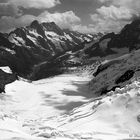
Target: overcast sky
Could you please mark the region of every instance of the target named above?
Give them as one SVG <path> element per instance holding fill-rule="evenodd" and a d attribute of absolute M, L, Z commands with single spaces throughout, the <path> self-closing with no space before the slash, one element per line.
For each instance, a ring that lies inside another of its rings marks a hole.
<path fill-rule="evenodd" d="M 3 32 L 7 32 L 17 27 L 25 26 L 29 24 L 34 20 L 39 20 L 39 22 L 49 22 L 53 21 L 57 24 L 62 28 L 67 28 L 81 32 L 87 33 L 102 32 L 110 32 L 114 31 L 116 32 L 120 30 L 124 25 L 132 21 L 135 17 L 139 17 L 140 7 L 140 0 L 0 0 L 0 31 Z"/>

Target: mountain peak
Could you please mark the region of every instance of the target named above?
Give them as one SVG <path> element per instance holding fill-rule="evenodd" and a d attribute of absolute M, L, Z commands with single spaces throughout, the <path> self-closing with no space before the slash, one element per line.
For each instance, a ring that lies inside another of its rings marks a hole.
<path fill-rule="evenodd" d="M 137 24 L 135 25 L 140 24 L 140 19 L 138 19 L 134 20 L 131 24 Z"/>
<path fill-rule="evenodd" d="M 55 28 L 59 28 L 58 25 L 57 26 L 55 22 L 43 22 L 42 25 L 47 29 Z"/>
<path fill-rule="evenodd" d="M 44 22 L 41 24 L 46 25 L 53 25 L 57 26 L 55 22 Z"/>
<path fill-rule="evenodd" d="M 122 28 L 121 33 L 123 33 L 127 32 L 131 30 L 133 32 L 135 32 L 133 31 L 138 29 L 139 31 L 140 27 L 140 19 L 137 19 L 133 21 L 129 24 L 125 25 L 123 29 Z"/>
<path fill-rule="evenodd" d="M 140 19 L 138 19 L 134 20 L 131 24 L 132 28 L 139 29 L 140 29 Z"/>
<path fill-rule="evenodd" d="M 43 25 L 47 31 L 54 31 L 56 33 L 60 35 L 64 35 L 63 31 L 58 25 L 57 26 L 55 22 L 44 22 L 40 25 Z"/>
<path fill-rule="evenodd" d="M 31 24 L 30 26 L 33 28 L 39 26 L 40 25 L 38 21 L 36 20 L 34 20 Z"/>

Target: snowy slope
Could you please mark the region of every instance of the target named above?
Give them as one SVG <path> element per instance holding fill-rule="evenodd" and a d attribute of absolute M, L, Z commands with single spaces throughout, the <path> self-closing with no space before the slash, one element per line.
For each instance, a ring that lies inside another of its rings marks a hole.
<path fill-rule="evenodd" d="M 126 139 L 128 138 L 133 139 L 139 137 L 140 137 L 140 107 L 139 109 L 140 103 L 140 82 L 133 82 L 133 83 L 124 87 L 125 88 L 118 89 L 114 92 L 109 92 L 107 96 L 100 98 L 91 100 L 89 103 L 82 106 L 76 109 L 69 113 L 69 115 L 61 116 L 57 121 L 57 127 L 56 127 L 62 134 L 66 134 L 71 135 L 76 138 L 87 139 L 104 139 L 102 140 Z M 47 126 L 47 121 L 46 124 Z"/>
<path fill-rule="evenodd" d="M 35 131 L 38 131 L 38 126 L 35 125 L 39 125 L 40 126 L 44 123 L 41 121 L 42 124 L 38 124 L 37 121 L 44 120 L 48 118 L 50 118 L 54 116 L 59 116 L 63 113 L 67 113 L 74 108 L 83 104 L 88 101 L 91 97 L 92 96 L 91 94 L 87 95 L 88 90 L 87 83 L 90 79 L 87 77 L 72 75 L 62 75 L 55 77 L 41 80 L 31 83 L 29 83 L 25 81 L 16 81 L 6 86 L 6 93 L 4 94 L 0 94 L 0 140 L 10 139 L 9 140 L 16 138 L 19 139 L 27 138 L 27 140 L 33 139 L 36 140 L 37 138 L 36 136 L 32 136 Z M 31 127 L 36 126 L 35 129 Z M 36 122 L 35 124 L 33 123 Z"/>
<path fill-rule="evenodd" d="M 72 140 L 72 139 L 79 140 L 85 139 L 88 140 L 94 140 L 98 139 L 103 140 L 121 140 L 125 139 L 132 140 L 140 138 L 140 107 L 139 109 L 140 103 L 140 82 L 136 81 L 131 84 L 125 86 L 124 88 L 118 89 L 114 92 L 110 92 L 105 96 L 95 99 L 90 100 L 89 102 L 80 107 L 75 108 L 75 109 L 66 115 L 62 115 L 58 117 L 53 117 L 47 118 L 47 116 L 44 116 L 38 119 L 32 120 L 34 119 L 29 118 L 25 121 L 22 120 L 20 121 L 16 118 L 6 115 L 5 114 L 1 115 L 0 124 L 0 131 L 2 140 L 10 140 L 13 138 L 28 140 L 30 139 L 36 140 L 40 139 L 41 140 L 45 139 L 58 140 L 67 140 L 65 139 Z"/>

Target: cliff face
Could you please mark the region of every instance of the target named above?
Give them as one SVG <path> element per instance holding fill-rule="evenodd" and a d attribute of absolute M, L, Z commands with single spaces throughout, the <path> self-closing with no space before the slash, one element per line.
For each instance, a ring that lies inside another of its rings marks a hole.
<path fill-rule="evenodd" d="M 18 79 L 17 75 L 12 73 L 13 72 L 9 72 L 9 69 L 11 68 L 7 67 L 0 67 L 0 93 L 5 92 L 5 85 L 13 82 Z"/>

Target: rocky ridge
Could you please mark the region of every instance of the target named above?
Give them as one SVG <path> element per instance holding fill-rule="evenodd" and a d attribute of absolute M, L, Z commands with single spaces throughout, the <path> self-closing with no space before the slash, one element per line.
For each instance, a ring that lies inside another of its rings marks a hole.
<path fill-rule="evenodd" d="M 33 21 L 29 26 L 18 28 L 6 35 L 1 33 L 0 36 L 0 58 L 1 60 L 0 65 L 2 66 L 6 65 L 8 66 L 14 71 L 18 73 L 18 75 L 28 78 L 27 76 L 31 73 L 34 66 L 45 62 L 48 63 L 53 61 L 53 60 L 69 51 L 75 51 L 83 48 L 84 46 L 84 41 L 90 41 L 96 39 L 96 35 L 84 34 L 64 29 L 59 28 L 54 22 L 46 23 L 40 23 L 37 21 Z"/>
<path fill-rule="evenodd" d="M 84 54 L 89 58 L 97 58 L 95 57 L 101 58 L 103 59 L 107 57 L 108 58 L 113 58 L 118 57 L 122 55 L 126 54 L 132 51 L 140 48 L 140 20 L 139 19 L 135 20 L 131 23 L 126 25 L 118 34 L 112 32 L 112 33 L 105 34 L 105 35 L 95 42 L 94 40 L 86 45 L 87 46 L 84 50 Z"/>

